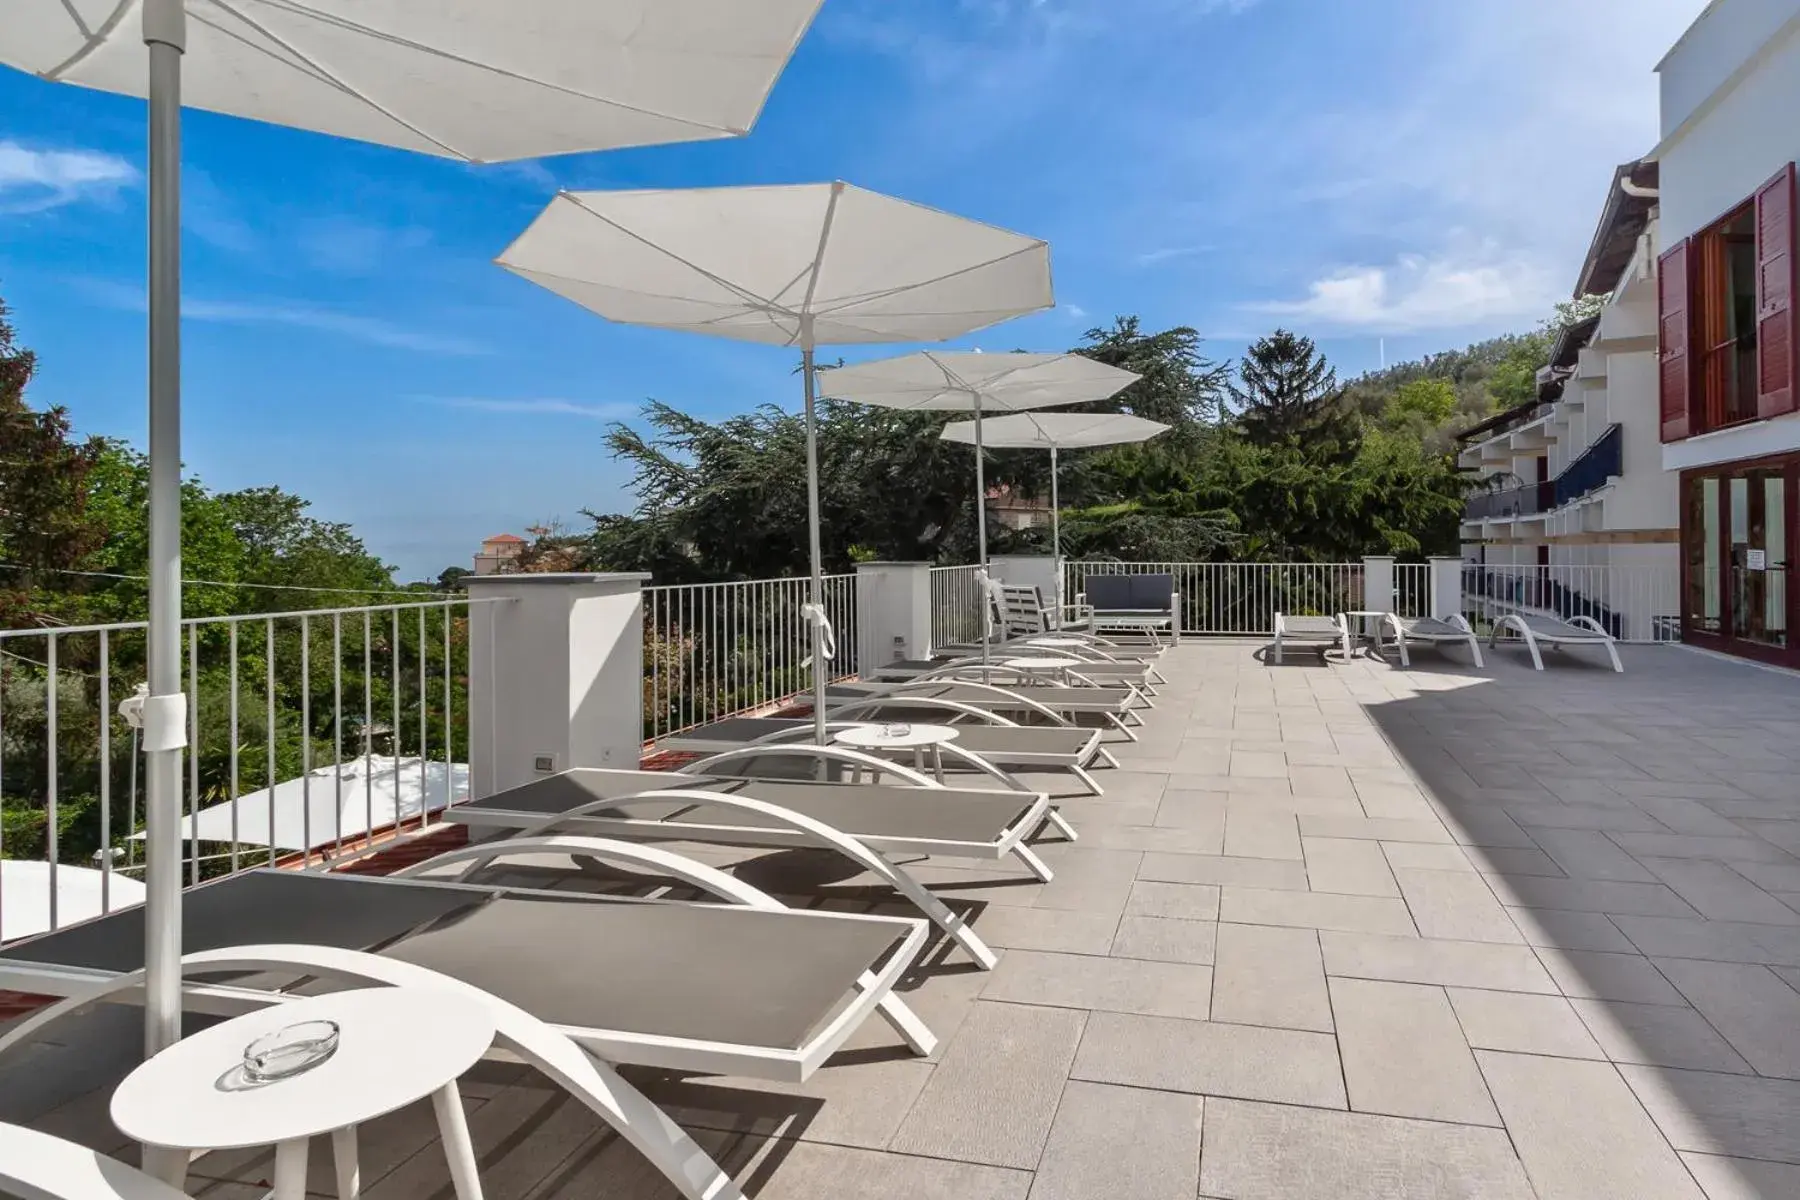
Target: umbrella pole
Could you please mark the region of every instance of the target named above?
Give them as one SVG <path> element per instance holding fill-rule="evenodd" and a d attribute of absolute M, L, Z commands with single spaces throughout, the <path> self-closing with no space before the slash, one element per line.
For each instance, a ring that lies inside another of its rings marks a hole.
<path fill-rule="evenodd" d="M 1051 468 L 1053 542 L 1052 549 L 1053 569 L 1055 573 L 1053 584 L 1053 602 L 1055 606 L 1055 628 L 1059 628 L 1063 617 L 1064 574 L 1060 548 L 1060 516 L 1058 447 L 1053 443 L 1050 448 Z"/>
<path fill-rule="evenodd" d="M 813 679 L 812 683 L 815 743 L 822 746 L 827 744 L 826 725 L 826 695 L 827 675 L 823 618 L 824 609 L 821 532 L 821 508 L 816 423 L 816 387 L 813 348 L 809 342 L 803 345 L 803 362 L 810 554 L 809 603 L 816 608 L 817 614 L 809 623 Z"/>
<path fill-rule="evenodd" d="M 981 398 L 976 394 L 974 405 L 974 443 L 977 489 L 978 564 L 981 577 L 988 578 L 988 559 L 986 537 L 986 497 Z M 981 654 L 982 676 L 984 681 L 989 679 L 988 667 L 990 656 L 990 645 L 994 634 L 992 598 L 985 590 L 982 599 L 983 620 Z"/>
<path fill-rule="evenodd" d="M 181 776 L 187 724 L 180 675 L 181 576 L 180 571 L 180 109 L 181 61 L 185 46 L 184 0 L 144 0 L 143 33 L 148 55 L 149 131 L 149 612 L 147 637 L 149 692 L 143 711 L 146 754 L 145 1050 L 150 1055 L 177 1041 L 181 1033 Z"/>

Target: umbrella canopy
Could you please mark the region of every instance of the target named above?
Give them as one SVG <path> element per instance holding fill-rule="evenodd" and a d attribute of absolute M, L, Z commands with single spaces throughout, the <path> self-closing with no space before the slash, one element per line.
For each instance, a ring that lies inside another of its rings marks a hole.
<path fill-rule="evenodd" d="M 1141 376 L 1074 353 L 1014 353 L 989 355 L 976 351 L 946 352 L 928 351 L 843 368 L 830 373 L 829 388 L 833 398 L 901 410 L 972 411 L 972 442 L 976 451 L 976 503 L 980 578 L 987 583 L 986 510 L 983 422 L 984 414 L 1014 412 L 1106 399 L 1137 381 Z M 985 664 L 990 637 L 982 637 L 982 656 Z M 984 618 L 992 617 L 984 603 Z"/>
<path fill-rule="evenodd" d="M 1055 563 L 1055 601 L 1059 618 L 1063 608 L 1063 575 L 1060 546 L 1059 450 L 1089 448 L 1144 442 L 1168 430 L 1171 426 L 1127 414 L 1040 412 L 1004 416 L 985 422 L 985 429 L 978 428 L 976 420 L 949 423 L 940 434 L 943 440 L 974 444 L 980 439 L 993 448 L 1048 450 L 1051 456 L 1053 555 Z"/>
<path fill-rule="evenodd" d="M 109 882 L 101 870 L 57 864 L 53 880 L 49 862 L 9 859 L 0 861 L 0 942 L 39 934 L 143 902 L 145 891 L 144 885 L 113 870 Z M 51 896 L 55 897 L 55 914 L 52 920 Z"/>
<path fill-rule="evenodd" d="M 657 191 L 567 192 L 557 197 L 497 260 L 499 265 L 614 321 L 801 348 L 807 442 L 811 587 L 806 613 L 812 628 L 815 736 L 824 743 L 826 665 L 834 639 L 823 609 L 813 351 L 820 345 L 920 342 L 956 337 L 1054 304 L 1046 242 L 839 182 L 826 184 Z"/>
<path fill-rule="evenodd" d="M 361 837 L 469 798 L 469 765 L 427 760 L 364 755 L 335 767 L 327 765 L 311 772 L 200 810 L 182 823 L 184 839 L 269 846 L 279 850 L 311 851 Z"/>
<path fill-rule="evenodd" d="M 139 708 L 147 757 L 146 1048 L 152 1054 L 180 1037 L 180 788 L 187 722 L 180 676 L 180 113 L 185 83 L 190 103 L 213 111 L 471 161 L 491 161 L 746 133 L 822 0 L 198 0 L 8 0 L 0 31 L 0 62 L 43 78 L 148 97 L 149 105 L 149 533 L 148 696 Z"/>

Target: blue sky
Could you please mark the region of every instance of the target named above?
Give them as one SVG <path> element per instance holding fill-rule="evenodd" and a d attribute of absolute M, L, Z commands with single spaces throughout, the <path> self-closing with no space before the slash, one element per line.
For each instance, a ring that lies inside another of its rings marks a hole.
<path fill-rule="evenodd" d="M 558 188 L 655 187 L 843 179 L 1050 239 L 1060 307 L 968 341 L 997 348 L 1064 349 L 1091 325 L 1134 311 L 1150 326 L 1195 325 L 1222 359 L 1279 323 L 1315 336 L 1345 374 L 1421 353 L 1530 325 L 1570 289 L 1614 165 L 1650 150 L 1656 131 L 1654 63 L 1704 5 L 1692 0 L 829 0 L 752 133 L 740 140 L 475 168 L 194 112 L 185 123 L 185 461 L 214 488 L 277 484 L 313 499 L 318 516 L 349 522 L 408 579 L 467 562 L 481 536 L 554 518 L 579 527 L 579 510 L 629 508 L 625 472 L 603 449 L 604 426 L 652 396 L 709 416 L 793 399 L 792 364 L 782 351 L 608 325 L 490 264 Z M 0 290 L 43 368 L 30 398 L 68 406 L 80 429 L 143 442 L 144 108 L 139 101 L 50 85 L 0 69 Z"/>

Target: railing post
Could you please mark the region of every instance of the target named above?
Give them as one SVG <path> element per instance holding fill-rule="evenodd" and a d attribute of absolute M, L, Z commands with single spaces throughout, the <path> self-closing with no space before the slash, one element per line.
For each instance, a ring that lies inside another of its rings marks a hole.
<path fill-rule="evenodd" d="M 479 798 L 573 767 L 637 768 L 643 744 L 643 630 L 642 587 L 649 575 L 641 573 L 471 575 L 469 747 L 471 798 Z"/>
<path fill-rule="evenodd" d="M 1395 581 L 1395 558 L 1390 556 L 1363 556 L 1363 583 L 1361 608 L 1368 611 L 1381 612 L 1397 612 Z"/>
<path fill-rule="evenodd" d="M 1461 614 L 1463 606 L 1462 588 L 1463 578 L 1463 560 L 1459 557 L 1434 557 L 1429 558 L 1430 580 L 1430 616 L 1439 620 Z"/>
<path fill-rule="evenodd" d="M 866 562 L 856 564 L 856 662 L 862 671 L 900 659 L 922 659 L 931 653 L 932 627 L 930 563 L 919 562 Z"/>

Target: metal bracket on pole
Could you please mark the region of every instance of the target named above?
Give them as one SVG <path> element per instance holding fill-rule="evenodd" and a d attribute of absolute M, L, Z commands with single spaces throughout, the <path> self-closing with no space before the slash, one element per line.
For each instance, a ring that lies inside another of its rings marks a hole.
<path fill-rule="evenodd" d="M 184 0 L 144 0 L 142 16 L 143 38 L 146 45 L 160 44 L 169 46 L 184 54 L 186 49 L 186 10 Z"/>
<path fill-rule="evenodd" d="M 183 692 L 166 695 L 145 696 L 142 703 L 143 749 L 150 752 L 179 750 L 188 746 L 188 710 L 187 697 Z"/>

